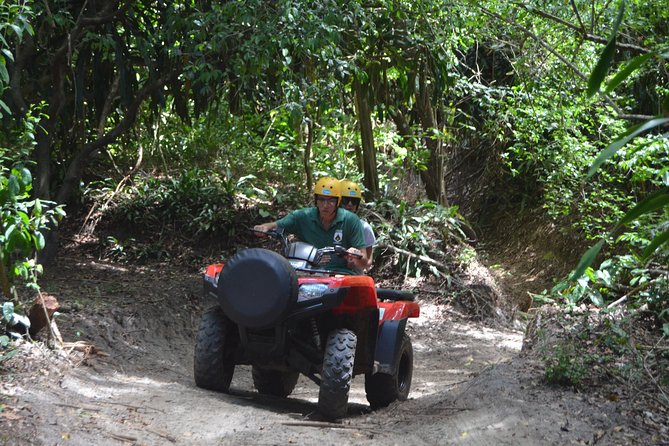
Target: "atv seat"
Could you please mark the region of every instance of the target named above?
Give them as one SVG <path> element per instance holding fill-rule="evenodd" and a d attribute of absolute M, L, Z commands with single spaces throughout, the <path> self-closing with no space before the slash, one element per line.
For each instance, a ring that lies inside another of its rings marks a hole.
<path fill-rule="evenodd" d="M 414 295 L 408 291 L 389 289 L 377 288 L 376 291 L 378 300 L 401 301 L 414 301 L 415 299 Z"/>

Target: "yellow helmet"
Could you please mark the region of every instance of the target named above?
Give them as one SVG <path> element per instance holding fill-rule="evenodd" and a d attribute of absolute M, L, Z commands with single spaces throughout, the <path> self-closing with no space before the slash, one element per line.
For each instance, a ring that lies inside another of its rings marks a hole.
<path fill-rule="evenodd" d="M 343 198 L 348 197 L 353 198 L 357 198 L 362 199 L 362 195 L 360 186 L 356 183 L 346 179 L 340 180 L 341 196 Z"/>
<path fill-rule="evenodd" d="M 314 194 L 319 195 L 337 198 L 337 206 L 341 200 L 341 195 L 340 184 L 338 180 L 332 177 L 321 177 L 316 183 L 314 187 Z"/>

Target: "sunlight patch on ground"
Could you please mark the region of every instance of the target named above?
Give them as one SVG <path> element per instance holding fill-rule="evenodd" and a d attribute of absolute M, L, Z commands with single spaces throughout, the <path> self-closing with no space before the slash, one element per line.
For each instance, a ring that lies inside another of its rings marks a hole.
<path fill-rule="evenodd" d="M 415 324 L 421 326 L 436 321 L 441 321 L 445 319 L 444 314 L 444 310 L 443 306 L 433 304 L 418 300 L 417 302 L 420 306 L 420 317 L 409 320 L 411 324 Z"/>
<path fill-rule="evenodd" d="M 494 345 L 518 351 L 522 349 L 523 334 L 519 332 L 502 332 L 485 327 L 474 327 L 466 325 L 456 324 L 455 323 L 454 330 L 463 335 L 474 339 L 481 340 L 491 341 Z"/>
<path fill-rule="evenodd" d="M 88 261 L 84 262 L 76 263 L 77 266 L 81 266 L 87 269 L 94 269 L 104 271 L 111 271 L 116 272 L 125 273 L 129 272 L 129 269 L 125 267 L 110 263 L 97 262 L 93 261 Z"/>
<path fill-rule="evenodd" d="M 88 375 L 84 379 L 75 377 L 67 378 L 60 384 L 63 389 L 73 391 L 89 398 L 95 399 L 116 397 L 125 394 L 138 393 L 138 386 L 152 387 L 157 388 L 173 385 L 175 383 L 163 382 L 158 381 L 145 377 L 129 376 L 118 374 L 113 377 Z"/>

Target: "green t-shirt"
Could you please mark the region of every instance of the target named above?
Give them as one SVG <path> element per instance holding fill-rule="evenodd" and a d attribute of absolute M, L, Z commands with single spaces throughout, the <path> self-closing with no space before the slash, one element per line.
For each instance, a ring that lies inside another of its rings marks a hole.
<path fill-rule="evenodd" d="M 329 247 L 339 244 L 346 248 L 353 247 L 360 249 L 365 247 L 362 223 L 356 215 L 342 208 L 338 208 L 335 218 L 326 232 L 321 224 L 317 207 L 312 207 L 293 211 L 283 218 L 277 221 L 277 225 L 288 232 L 296 235 L 300 240 L 313 245 L 317 248 Z M 321 265 L 326 269 L 353 273 L 351 269 L 347 268 L 347 263 L 345 258 L 333 255 L 329 263 Z"/>

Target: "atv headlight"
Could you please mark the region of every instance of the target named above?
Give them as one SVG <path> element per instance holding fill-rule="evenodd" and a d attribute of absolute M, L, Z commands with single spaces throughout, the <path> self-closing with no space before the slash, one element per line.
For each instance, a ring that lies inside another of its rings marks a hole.
<path fill-rule="evenodd" d="M 308 284 L 304 284 L 299 287 L 298 296 L 298 302 L 301 302 L 322 297 L 328 289 L 328 285 L 321 283 L 312 283 Z"/>

